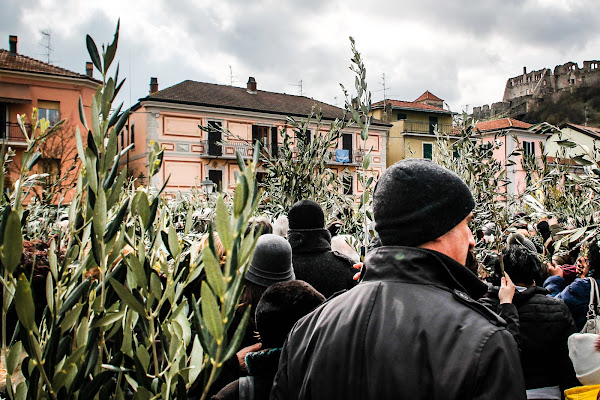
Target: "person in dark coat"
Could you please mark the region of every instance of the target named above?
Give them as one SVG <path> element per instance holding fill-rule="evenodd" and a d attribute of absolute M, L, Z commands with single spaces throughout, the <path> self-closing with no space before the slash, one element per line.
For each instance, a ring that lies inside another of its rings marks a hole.
<path fill-rule="evenodd" d="M 551 275 L 544 281 L 544 287 L 549 291 L 551 296 L 563 300 L 569 309 L 573 317 L 577 331 L 581 331 L 586 321 L 586 317 L 589 305 L 591 284 L 589 279 L 596 279 L 600 287 L 600 250 L 598 243 L 600 236 L 592 238 L 589 246 L 588 259 L 580 259 L 579 261 L 582 265 L 580 277 L 575 279 L 572 283 L 568 284 L 565 279 L 563 269 L 559 266 L 549 266 L 548 270 Z"/>
<path fill-rule="evenodd" d="M 386 170 L 378 181 L 374 194 L 374 221 L 383 246 L 372 251 L 366 256 L 364 280 L 354 288 L 331 299 L 298 322 L 291 331 L 283 348 L 271 395 L 271 399 L 477 399 L 526 399 L 525 387 L 517 346 L 503 319 L 476 300 L 486 293 L 488 287 L 464 266 L 468 251 L 475 243 L 468 225 L 475 205 L 470 190 L 457 175 L 429 161 L 411 159 L 398 162 Z"/>
<path fill-rule="evenodd" d="M 536 255 L 528 248 L 515 242 L 503 250 L 504 271 L 515 281 L 516 290 L 512 301 L 518 312 L 521 360 L 528 397 L 532 399 L 536 398 L 561 399 L 561 393 L 565 390 L 579 385 L 569 355 L 567 340 L 570 335 L 577 332 L 571 313 L 563 301 L 547 296 L 549 292 L 544 288 L 535 285 L 535 280 L 541 264 Z M 488 295 L 489 304 L 499 305 L 498 288 L 493 288 Z M 497 276 L 501 275 L 499 262 L 495 266 Z"/>
<path fill-rule="evenodd" d="M 306 282 L 296 280 L 274 284 L 266 290 L 260 300 L 256 309 L 256 324 L 262 346 L 260 351 L 248 353 L 246 357 L 246 363 L 248 367 L 248 376 L 232 382 L 215 395 L 211 400 L 235 400 L 242 398 L 260 400 L 267 400 L 272 386 L 283 344 L 290 330 L 296 321 L 313 310 L 325 301 L 325 297 Z"/>
<path fill-rule="evenodd" d="M 356 271 L 352 268 L 354 263 L 350 258 L 331 250 L 331 235 L 325 227 L 325 220 L 322 208 L 315 202 L 311 200 L 302 200 L 294 204 L 288 214 L 289 223 L 288 240 L 292 248 L 292 262 L 297 279 L 306 281 L 327 298 L 340 291 L 353 288 L 356 284 L 353 278 Z"/>

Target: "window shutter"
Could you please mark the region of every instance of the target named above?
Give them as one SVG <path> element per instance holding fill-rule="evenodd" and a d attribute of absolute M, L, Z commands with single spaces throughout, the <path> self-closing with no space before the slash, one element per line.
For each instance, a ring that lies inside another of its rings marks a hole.
<path fill-rule="evenodd" d="M 271 155 L 276 158 L 278 155 L 278 128 L 276 127 L 272 127 L 271 130 Z"/>

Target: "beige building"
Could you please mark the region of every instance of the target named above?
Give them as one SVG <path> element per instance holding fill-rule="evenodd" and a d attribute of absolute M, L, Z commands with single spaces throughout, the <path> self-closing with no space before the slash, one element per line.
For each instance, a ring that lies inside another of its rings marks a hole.
<path fill-rule="evenodd" d="M 434 146 L 436 139 L 436 132 L 452 135 L 452 112 L 443 108 L 443 100 L 427 91 L 418 98 L 412 102 L 387 99 L 373 104 L 371 115 L 375 118 L 388 122 L 392 124 L 386 149 L 386 162 L 388 167 L 400 160 L 407 158 L 432 158 Z"/>
<path fill-rule="evenodd" d="M 547 156 L 555 158 L 563 158 L 563 149 L 567 158 L 588 154 L 593 157 L 594 161 L 600 162 L 600 128 L 567 123 L 560 126 L 560 132 L 553 133 L 546 143 L 545 152 Z M 573 148 L 565 148 L 556 143 L 561 140 L 571 140 L 579 145 Z"/>

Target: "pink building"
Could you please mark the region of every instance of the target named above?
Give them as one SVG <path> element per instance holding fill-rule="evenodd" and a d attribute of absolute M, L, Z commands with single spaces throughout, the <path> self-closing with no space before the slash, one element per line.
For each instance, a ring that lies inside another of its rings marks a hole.
<path fill-rule="evenodd" d="M 75 146 L 75 128 L 79 126 L 82 134 L 86 134 L 79 120 L 79 98 L 82 98 L 87 120 L 91 120 L 91 106 L 92 98 L 101 82 L 92 77 L 92 63 L 86 63 L 86 74 L 80 74 L 17 53 L 17 36 L 9 36 L 9 50 L 0 49 L 0 140 L 16 152 L 13 165 L 20 165 L 21 156 L 27 145 L 24 137 L 17 123 L 17 114 L 25 114 L 29 119 L 35 106 L 38 110 L 38 117 L 47 119 L 52 124 L 66 118 L 63 135 L 56 143 L 56 148 L 43 151 L 43 158 L 38 162 L 36 172 L 56 175 L 60 168 L 63 175 L 71 166 L 76 153 Z M 18 175 L 15 168 L 11 168 L 5 184 L 11 185 Z M 66 202 L 70 199 L 71 190 L 66 192 Z M 70 160 L 61 159 L 72 153 Z M 76 177 L 76 171 L 72 174 Z"/>
<path fill-rule="evenodd" d="M 494 151 L 494 158 L 501 161 L 506 167 L 507 173 L 507 177 L 510 181 L 506 188 L 508 194 L 512 195 L 516 195 L 524 191 L 526 184 L 526 175 L 521 163 L 523 155 L 510 155 L 519 148 L 515 139 L 517 139 L 523 149 L 524 155 L 532 155 L 536 157 L 541 157 L 541 152 L 540 143 L 545 144 L 547 139 L 550 135 L 528 130 L 532 125 L 528 123 L 511 118 L 502 118 L 502 119 L 480 122 L 476 125 L 478 132 L 476 136 L 484 143 L 490 143 L 496 140 L 500 140 L 500 147 Z M 509 160 L 514 162 L 514 164 L 509 162 Z"/>
<path fill-rule="evenodd" d="M 165 149 L 163 169 L 151 184 L 160 187 L 170 175 L 166 189 L 167 193 L 187 192 L 207 177 L 217 184 L 219 190 L 229 191 L 235 182 L 234 174 L 238 169 L 235 155 L 238 150 L 245 159 L 252 156 L 253 143 L 260 139 L 273 156 L 283 144 L 279 132 L 283 129 L 290 129 L 286 122 L 287 115 L 298 119 L 307 118 L 314 106 L 321 108 L 324 123 L 320 129 L 327 129 L 330 121 L 343 117 L 344 111 L 340 108 L 305 97 L 258 90 L 256 80 L 250 77 L 246 88 L 198 82 L 187 80 L 159 92 L 157 78 L 151 78 L 150 94 L 140 100 L 132 109 L 128 130 L 122 133 L 120 145 L 125 146 L 134 143 L 128 159 L 129 170 L 137 177 L 145 175 L 147 170 L 147 158 L 151 140 L 158 143 Z M 359 189 L 354 170 L 362 161 L 366 145 L 360 140 L 360 129 L 352 128 L 344 132 L 336 148 L 348 150 L 348 162 L 338 162 L 333 148 L 327 160 L 331 168 L 340 172 L 347 168 L 352 174 L 352 193 L 358 193 Z M 386 168 L 386 138 L 391 125 L 375 120 L 371 126 L 366 148 L 372 147 L 372 167 L 377 175 Z M 231 133 L 231 137 L 223 137 L 221 133 L 202 130 L 198 126 L 222 128 Z M 315 124 L 309 135 L 319 135 Z"/>

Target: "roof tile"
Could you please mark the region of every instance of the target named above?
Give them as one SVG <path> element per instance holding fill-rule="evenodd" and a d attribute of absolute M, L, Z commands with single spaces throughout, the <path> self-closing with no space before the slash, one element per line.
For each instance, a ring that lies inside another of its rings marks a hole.
<path fill-rule="evenodd" d="M 343 118 L 344 110 L 340 108 L 306 97 L 258 90 L 254 93 L 250 93 L 244 88 L 186 80 L 173 86 L 159 91 L 141 99 L 140 102 L 147 101 L 157 101 L 223 108 L 230 108 L 235 109 L 304 117 L 310 114 L 314 107 L 320 107 L 324 118 L 329 119 Z M 387 123 L 377 120 L 373 120 L 374 125 L 390 126 Z"/>
<path fill-rule="evenodd" d="M 76 78 L 87 79 L 99 83 L 99 81 L 84 74 L 80 74 L 60 67 L 56 66 L 19 54 L 13 55 L 8 50 L 0 49 L 0 69 L 16 71 L 28 72 Z"/>
<path fill-rule="evenodd" d="M 501 119 L 479 122 L 476 124 L 476 128 L 481 132 L 495 130 L 504 129 L 513 127 L 527 129 L 532 126 L 531 124 L 511 118 L 503 118 Z"/>

